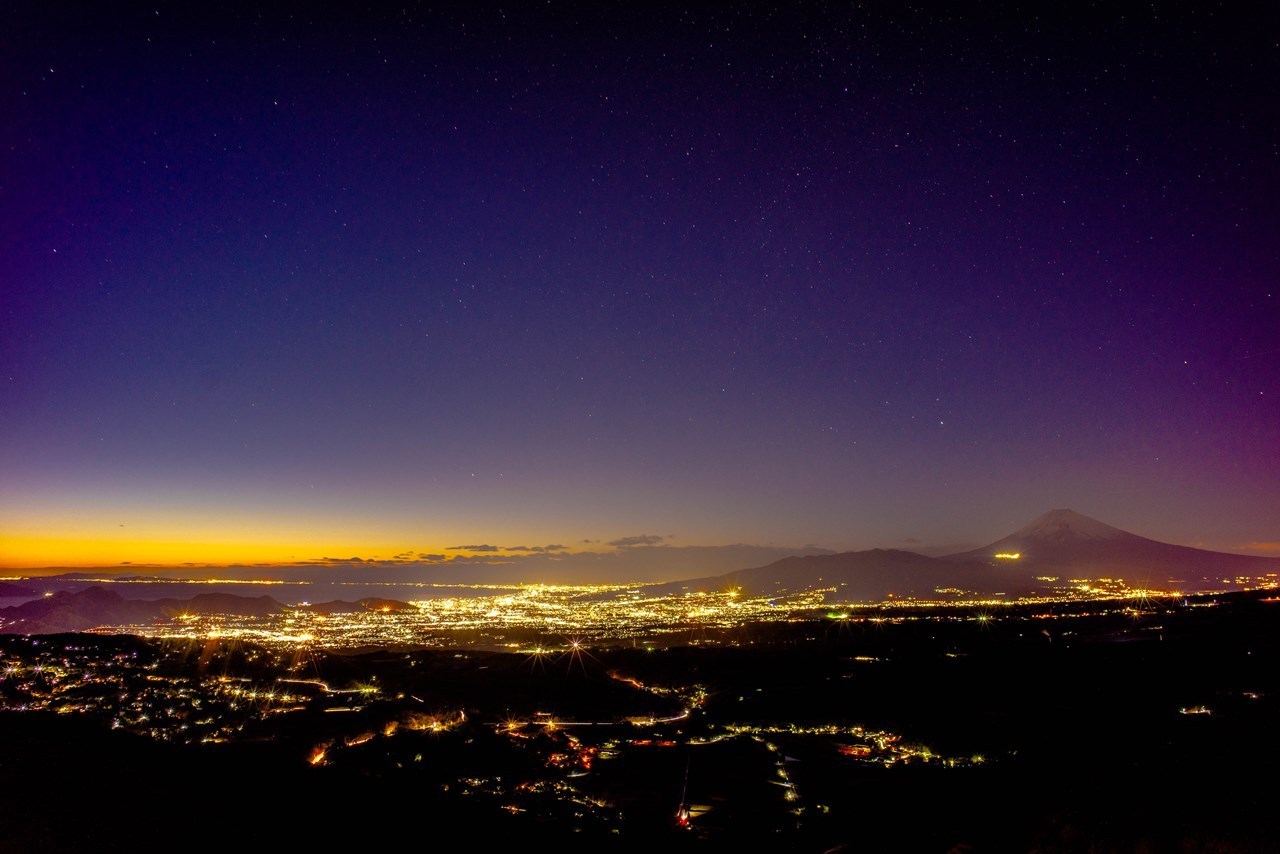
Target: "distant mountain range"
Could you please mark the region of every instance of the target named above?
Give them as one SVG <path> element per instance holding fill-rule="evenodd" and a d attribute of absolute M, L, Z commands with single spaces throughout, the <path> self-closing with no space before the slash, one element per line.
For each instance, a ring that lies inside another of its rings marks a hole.
<path fill-rule="evenodd" d="M 0 582 L 0 598 L 22 598 L 33 597 L 39 595 L 36 591 L 29 588 L 7 582 Z"/>
<path fill-rule="evenodd" d="M 269 596 L 249 597 L 217 592 L 199 594 L 188 599 L 137 600 L 124 598 L 114 591 L 95 586 L 76 592 L 61 591 L 33 601 L 0 610 L 0 632 L 14 634 L 47 634 L 82 631 L 101 626 L 143 625 L 185 614 L 222 614 L 253 617 L 264 617 L 292 610 Z M 338 614 L 372 610 L 386 612 L 414 609 L 412 604 L 390 599 L 365 599 L 354 602 L 340 600 L 316 604 L 307 608 L 323 614 Z"/>
<path fill-rule="evenodd" d="M 947 556 L 946 561 L 962 564 L 976 562 L 1013 564 L 1036 575 L 1059 574 L 1088 578 L 1123 578 L 1128 581 L 1163 589 L 1180 589 L 1203 582 L 1222 584 L 1238 576 L 1250 576 L 1280 571 L 1280 559 L 1224 553 L 1169 544 L 1135 535 L 1068 509 L 1059 509 L 1048 512 L 1017 531 L 985 547 Z M 1001 557 L 1016 554 L 1017 558 Z"/>
<path fill-rule="evenodd" d="M 171 583 L 179 579 L 242 581 L 269 578 L 295 583 L 326 584 L 334 580 L 439 584 L 443 585 L 494 584 L 604 584 L 649 583 L 726 572 L 748 566 L 759 566 L 789 556 L 835 553 L 812 545 L 799 548 L 737 544 L 714 546 L 661 544 L 623 546 L 610 551 L 532 553 L 500 551 L 466 554 L 421 556 L 432 560 L 386 561 L 353 559 L 290 565 L 262 565 L 147 567 L 143 575 L 141 567 L 112 567 L 90 570 L 69 567 L 56 574 L 51 566 L 40 573 L 43 581 L 87 583 L 107 575 L 118 581 L 130 580 L 138 590 L 147 582 Z"/>
<path fill-rule="evenodd" d="M 781 596 L 818 588 L 834 588 L 828 599 L 832 601 L 881 601 L 885 599 L 928 596 L 934 599 L 936 589 L 961 588 L 967 591 L 990 591 L 993 585 L 999 587 L 999 573 L 980 564 L 958 566 L 947 561 L 908 551 L 874 549 L 865 551 L 786 558 L 761 567 L 739 570 L 721 575 L 670 583 L 647 589 L 649 593 L 677 594 L 682 592 L 739 590 L 747 596 L 776 595 Z"/>
<path fill-rule="evenodd" d="M 1280 559 L 1222 553 L 1168 544 L 1131 534 L 1070 510 L 1052 510 L 1019 530 L 987 546 L 938 558 L 897 550 L 876 550 L 785 558 L 769 565 L 649 588 L 669 593 L 739 589 L 749 595 L 782 595 L 815 588 L 834 588 L 827 598 L 831 601 L 878 601 L 907 597 L 945 599 L 965 593 L 1014 595 L 1058 589 L 1074 580 L 1118 579 L 1133 587 L 1172 591 L 1231 589 L 1241 579 L 1280 573 Z"/>
<path fill-rule="evenodd" d="M 645 587 L 649 595 L 678 595 L 691 592 L 737 589 L 750 596 L 783 596 L 823 588 L 828 602 L 880 602 L 898 599 L 959 600 L 976 596 L 1050 594 L 1088 582 L 1105 590 L 1108 578 L 1142 589 L 1191 592 L 1255 586 L 1268 575 L 1280 582 L 1280 559 L 1222 553 L 1168 544 L 1138 536 L 1069 510 L 1053 510 L 989 546 L 936 558 L 908 551 L 879 549 L 835 554 L 814 549 L 751 568 Z M 180 613 L 216 613 L 263 617 L 289 610 L 274 598 L 205 592 L 187 599 L 137 600 L 97 586 L 74 592 L 61 591 L 14 607 L 0 609 L 0 632 L 32 634 L 79 631 L 99 626 L 138 625 L 169 619 Z M 353 602 L 338 600 L 306 606 L 319 613 L 352 613 L 364 610 L 391 612 L 415 607 L 394 599 L 368 598 Z M 749 547 L 728 547 L 746 555 L 760 555 Z M 478 566 L 472 580 L 490 581 Z M 320 575 L 329 567 L 308 570 Z M 718 561 L 724 550 L 712 550 Z M 681 548 L 681 556 L 695 552 Z"/>

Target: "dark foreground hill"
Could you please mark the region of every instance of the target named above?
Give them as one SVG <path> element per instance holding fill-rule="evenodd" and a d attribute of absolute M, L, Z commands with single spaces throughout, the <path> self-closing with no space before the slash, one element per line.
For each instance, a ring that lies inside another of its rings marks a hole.
<path fill-rule="evenodd" d="M 0 852 L 168 852 L 180 845 L 193 850 L 372 850 L 449 838 L 479 851 L 736 852 L 740 851 L 999 852 L 1272 852 L 1280 849 L 1268 775 L 1280 757 L 1272 732 L 1280 710 L 1280 604 L 1264 592 L 1148 602 L 1132 609 L 1007 608 L 986 621 L 921 613 L 901 622 L 826 620 L 781 623 L 723 645 L 595 648 L 580 659 L 535 662 L 520 654 L 438 650 L 401 654 L 272 656 L 241 642 L 208 646 L 99 635 L 0 639 L 11 678 L 1 681 Z M 277 687 L 306 696 L 269 705 L 228 704 L 228 686 L 266 685 L 300 665 L 307 675 Z M 571 721 L 613 721 L 681 704 L 680 694 L 702 699 L 687 717 L 575 725 Z M 356 683 L 382 686 L 378 700 L 352 699 L 322 689 Z M 536 709 L 555 715 L 564 726 L 523 725 L 509 735 L 509 721 L 537 717 Z M 427 714 L 453 721 L 443 732 L 409 726 Z M 876 757 L 881 735 L 885 746 L 906 745 L 910 758 Z M 700 806 L 687 828 L 678 825 L 676 804 Z M 219 727 L 225 739 L 191 738 L 188 728 Z M 324 761 L 313 764 L 317 743 L 327 746 Z"/>

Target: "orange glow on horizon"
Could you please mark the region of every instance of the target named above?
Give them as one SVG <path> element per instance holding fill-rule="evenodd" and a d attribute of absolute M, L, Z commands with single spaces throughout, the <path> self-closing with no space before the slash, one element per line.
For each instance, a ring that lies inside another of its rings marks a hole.
<path fill-rule="evenodd" d="M 240 565 L 282 565 L 338 563 L 354 557 L 364 561 L 412 562 L 402 554 L 443 554 L 449 556 L 473 556 L 470 552 L 439 547 L 410 549 L 378 543 L 318 543 L 311 541 L 285 543 L 133 538 L 124 537 L 0 536 L 0 568 L 22 570 L 148 566 L 169 568 Z M 502 560 L 513 555 L 477 555 Z"/>
<path fill-rule="evenodd" d="M 130 564 L 172 566 L 213 564 L 217 565 L 271 563 L 278 564 L 311 560 L 326 556 L 360 556 L 361 551 L 350 546 L 302 547 L 297 545 L 118 538 L 0 537 L 0 566 L 29 569 L 44 567 L 104 567 Z"/>
<path fill-rule="evenodd" d="M 36 503 L 9 506 L 0 495 L 0 570 L 91 569 L 135 565 L 156 567 L 325 564 L 351 561 L 402 563 L 460 558 L 502 562 L 536 554 L 536 549 L 504 548 L 522 543 L 576 542 L 581 534 L 508 523 L 498 525 L 448 519 L 425 531 L 421 523 L 392 518 L 372 520 L 264 510 L 212 508 L 199 513 L 189 506 L 153 507 L 123 500 L 90 510 L 68 510 Z M 569 547 L 560 554 L 612 551 L 611 547 L 593 544 Z M 482 544 L 473 548 L 461 544 Z"/>

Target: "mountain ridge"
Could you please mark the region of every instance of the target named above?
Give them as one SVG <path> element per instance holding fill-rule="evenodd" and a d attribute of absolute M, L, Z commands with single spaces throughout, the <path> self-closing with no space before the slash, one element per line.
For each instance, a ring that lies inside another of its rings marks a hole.
<path fill-rule="evenodd" d="M 287 612 L 291 609 L 269 596 L 250 597 L 214 591 L 197 594 L 187 599 L 168 598 L 155 600 L 129 599 L 112 590 L 96 585 L 77 591 L 60 591 L 33 601 L 0 610 L 0 633 L 17 634 L 47 634 L 82 631 L 105 625 L 133 625 L 171 618 L 180 614 L 226 614 L 259 618 Z M 390 599 L 367 598 L 354 602 L 338 600 L 308 606 L 306 610 L 324 614 L 352 613 L 364 611 L 390 612 L 416 609 L 412 604 Z"/>
<path fill-rule="evenodd" d="M 1071 573 L 1075 577 L 1119 577 L 1159 589 L 1180 589 L 1184 584 L 1216 581 L 1221 585 L 1226 575 L 1280 572 L 1280 559 L 1213 551 L 1167 543 L 1128 532 L 1071 510 L 1057 509 L 1044 514 L 1011 534 L 980 548 L 945 556 L 943 560 L 960 564 L 979 562 L 1013 565 L 1035 573 Z"/>
<path fill-rule="evenodd" d="M 1280 559 L 1202 550 L 1145 538 L 1068 509 L 1054 509 L 986 546 L 939 557 L 894 548 L 830 553 L 793 554 L 765 564 L 681 580 L 644 585 L 648 595 L 660 596 L 737 589 L 749 596 L 788 598 L 805 591 L 823 590 L 827 602 L 881 602 L 899 600 L 958 601 L 1027 595 L 1097 595 L 1099 590 L 1140 589 L 1173 592 L 1216 591 L 1280 584 Z M 27 634 L 82 630 L 102 625 L 131 625 L 169 618 L 179 613 L 224 613 L 263 617 L 288 608 L 269 596 L 252 597 L 227 593 L 200 593 L 188 599 L 132 600 L 96 585 L 74 593 L 63 591 L 0 611 L 3 631 Z M 318 613 L 353 613 L 364 610 L 396 611 L 415 607 L 396 600 L 368 597 L 357 602 L 338 600 L 308 606 Z M 478 573 L 471 581 L 492 581 Z"/>
<path fill-rule="evenodd" d="M 1011 596 L 1060 588 L 1074 580 L 1118 579 L 1133 587 L 1172 591 L 1231 588 L 1238 576 L 1274 574 L 1280 577 L 1280 558 L 1257 557 L 1204 550 L 1165 543 L 1125 531 L 1070 509 L 1053 509 L 987 546 L 935 558 L 897 549 L 878 549 L 783 559 L 767 565 L 664 585 L 657 589 L 690 592 L 738 588 L 753 595 L 771 595 L 821 587 L 835 587 L 828 600 L 880 601 L 907 596 L 937 600 L 955 596 L 957 592 Z"/>

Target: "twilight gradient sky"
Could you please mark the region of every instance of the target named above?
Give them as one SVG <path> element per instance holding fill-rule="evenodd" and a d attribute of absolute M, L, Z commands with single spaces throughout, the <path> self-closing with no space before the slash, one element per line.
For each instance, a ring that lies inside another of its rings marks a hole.
<path fill-rule="evenodd" d="M 1069 507 L 1154 539 L 1234 550 L 1280 549 L 1280 18 L 1233 6 L 1153 11 L 1150 4 L 1074 4 L 1038 12 L 898 4 L 734 4 L 718 11 L 559 1 L 385 12 L 284 3 L 242 14 L 187 4 L 10 4 L 0 23 L 0 563 L 9 567 L 140 562 L 299 560 L 334 554 L 382 556 L 471 544 L 557 544 L 588 550 L 625 536 L 654 535 L 680 545 L 742 542 L 844 549 L 990 542 L 1053 507 Z"/>

